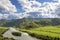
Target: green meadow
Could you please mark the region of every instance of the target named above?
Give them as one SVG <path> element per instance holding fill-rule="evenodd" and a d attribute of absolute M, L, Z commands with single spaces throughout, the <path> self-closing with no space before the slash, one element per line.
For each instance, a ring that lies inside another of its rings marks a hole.
<path fill-rule="evenodd" d="M 6 40 L 4 39 L 8 40 L 8 38 L 3 38 L 2 34 L 6 32 L 10 26 L 11 27 L 12 27 L 20 31 L 22 31 L 28 33 L 30 36 L 35 37 L 39 39 L 46 40 L 60 40 L 60 19 L 55 18 L 53 19 L 27 19 L 23 18 L 25 19 L 21 19 L 11 20 L 4 20 L 0 22 L 1 23 L 0 26 L 3 26 L 1 27 L 0 28 L 0 39 L 2 40 Z M 14 32 L 13 34 L 16 35 L 18 35 L 19 37 L 20 33 L 19 35 Z M 9 40 L 14 40 L 12 38 Z"/>
<path fill-rule="evenodd" d="M 36 37 L 43 40 L 60 40 L 60 29 L 58 25 L 58 27 L 56 26 L 46 26 L 44 27 L 32 28 L 28 30 L 26 29 L 18 29 L 18 30 L 29 33 L 31 36 Z"/>

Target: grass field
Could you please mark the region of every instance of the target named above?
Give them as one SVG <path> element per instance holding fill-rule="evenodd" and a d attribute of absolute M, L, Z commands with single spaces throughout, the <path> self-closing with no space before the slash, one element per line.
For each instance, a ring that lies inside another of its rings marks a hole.
<path fill-rule="evenodd" d="M 1 27 L 0 28 L 0 36 L 2 36 L 4 32 L 6 32 L 8 29 L 9 28 Z"/>
<path fill-rule="evenodd" d="M 29 33 L 31 36 L 39 38 L 45 40 L 60 40 L 60 28 L 56 26 L 45 26 L 47 27 L 42 27 L 30 29 L 29 30 L 25 29 L 20 29 L 18 30 L 23 31 Z"/>

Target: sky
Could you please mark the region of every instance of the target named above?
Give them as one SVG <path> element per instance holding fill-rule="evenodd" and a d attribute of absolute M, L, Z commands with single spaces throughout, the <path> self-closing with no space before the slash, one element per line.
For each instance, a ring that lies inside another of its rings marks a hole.
<path fill-rule="evenodd" d="M 29 17 L 34 18 L 60 18 L 60 0 L 0 0 L 0 19 L 17 19 L 26 18 L 24 17 L 29 18 L 27 17 L 31 18 Z"/>
<path fill-rule="evenodd" d="M 22 10 L 22 5 L 17 1 L 19 0 L 10 0 L 12 3 L 13 4 L 15 5 L 19 13 L 20 12 L 24 12 L 23 8 Z M 55 2 L 52 0 L 37 0 L 37 1 L 42 3 L 47 2 Z"/>

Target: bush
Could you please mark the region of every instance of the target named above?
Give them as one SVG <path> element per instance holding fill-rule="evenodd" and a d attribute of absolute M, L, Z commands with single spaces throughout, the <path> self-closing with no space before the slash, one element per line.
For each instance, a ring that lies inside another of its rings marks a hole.
<path fill-rule="evenodd" d="M 52 25 L 57 26 L 55 25 L 60 25 L 60 18 L 55 18 L 53 19 L 52 20 Z"/>
<path fill-rule="evenodd" d="M 0 37 L 0 40 L 16 40 L 12 38 L 3 37 Z"/>
<path fill-rule="evenodd" d="M 14 40 L 16 39 L 10 38 L 5 37 L 5 38 L 2 39 L 5 40 Z"/>
<path fill-rule="evenodd" d="M 15 36 L 21 36 L 21 33 L 19 32 L 13 32 L 11 33 Z"/>
<path fill-rule="evenodd" d="M 51 25 L 51 21 L 49 20 L 41 20 L 40 23 L 43 27 L 44 26 Z"/>

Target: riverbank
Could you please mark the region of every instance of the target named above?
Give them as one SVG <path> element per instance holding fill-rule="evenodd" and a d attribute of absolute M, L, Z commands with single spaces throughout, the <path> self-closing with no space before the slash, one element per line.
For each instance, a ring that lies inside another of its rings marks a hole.
<path fill-rule="evenodd" d="M 11 38 L 4 38 L 3 35 L 8 29 L 8 27 L 0 27 L 0 40 L 15 40 Z"/>
<path fill-rule="evenodd" d="M 3 37 L 12 38 L 16 40 L 41 40 L 34 37 L 32 37 L 27 33 L 19 31 L 14 28 L 11 28 L 3 34 Z M 21 34 L 21 36 L 16 36 L 12 35 L 12 32 L 20 32 Z"/>

